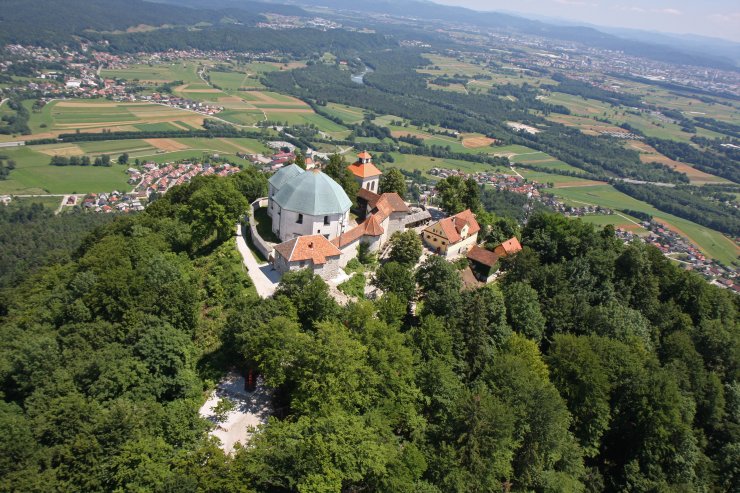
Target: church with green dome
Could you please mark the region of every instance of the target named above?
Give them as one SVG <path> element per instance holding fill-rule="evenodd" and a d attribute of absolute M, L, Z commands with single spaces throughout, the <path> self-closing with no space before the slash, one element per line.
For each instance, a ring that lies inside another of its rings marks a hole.
<path fill-rule="evenodd" d="M 331 240 L 343 234 L 349 227 L 349 212 L 352 202 L 340 185 L 322 171 L 315 169 L 307 171 L 292 164 L 279 170 L 269 179 L 268 212 L 272 220 L 272 231 L 284 242 L 301 236 L 320 235 Z"/>

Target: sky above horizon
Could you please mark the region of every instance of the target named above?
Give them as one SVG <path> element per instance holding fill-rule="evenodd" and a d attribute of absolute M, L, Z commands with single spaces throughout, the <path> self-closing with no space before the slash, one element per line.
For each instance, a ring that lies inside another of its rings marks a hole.
<path fill-rule="evenodd" d="M 503 11 L 529 14 L 612 27 L 620 27 L 681 34 L 688 33 L 727 39 L 740 42 L 740 3 L 736 0 L 618 0 L 614 1 L 598 0 L 519 0 L 515 2 L 499 0 L 431 0 L 436 3 L 466 7 L 482 11 Z"/>

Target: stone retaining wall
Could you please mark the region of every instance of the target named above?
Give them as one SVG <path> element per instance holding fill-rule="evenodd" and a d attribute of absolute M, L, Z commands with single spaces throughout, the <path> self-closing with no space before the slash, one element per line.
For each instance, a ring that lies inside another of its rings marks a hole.
<path fill-rule="evenodd" d="M 251 217 L 248 219 L 251 238 L 253 244 L 264 257 L 264 258 L 269 260 L 273 252 L 273 246 L 262 238 L 257 232 L 256 223 L 253 219 L 257 208 L 267 207 L 269 198 L 265 197 L 255 200 L 251 205 Z"/>

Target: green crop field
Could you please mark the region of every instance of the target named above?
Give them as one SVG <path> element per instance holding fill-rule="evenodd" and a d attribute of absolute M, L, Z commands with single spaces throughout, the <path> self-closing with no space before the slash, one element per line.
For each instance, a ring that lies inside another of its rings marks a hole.
<path fill-rule="evenodd" d="M 509 168 L 499 167 L 495 167 L 488 164 L 450 159 L 434 158 L 426 156 L 420 156 L 408 154 L 394 153 L 390 153 L 396 161 L 393 163 L 386 163 L 384 167 L 394 167 L 408 171 L 420 170 L 429 176 L 428 171 L 434 168 L 444 168 L 463 171 L 469 173 L 490 171 L 494 171 L 502 173 L 510 173 Z"/>
<path fill-rule="evenodd" d="M 269 109 L 264 109 L 268 120 L 282 123 L 286 122 L 290 125 L 313 124 L 320 130 L 329 133 L 346 131 L 346 128 L 322 116 L 312 112 L 305 112 L 305 111 L 293 113 L 288 111 L 272 111 Z"/>
<path fill-rule="evenodd" d="M 173 131 L 181 130 L 176 126 L 168 122 L 162 123 L 138 124 L 134 126 L 140 131 L 147 132 Z"/>
<path fill-rule="evenodd" d="M 321 109 L 333 117 L 341 119 L 345 124 L 353 124 L 361 122 L 363 120 L 364 112 L 362 109 L 345 105 L 341 105 L 336 103 L 329 103 Z"/>
<path fill-rule="evenodd" d="M 105 69 L 101 71 L 101 76 L 107 78 L 114 78 L 128 80 L 151 81 L 157 83 L 163 83 L 181 80 L 185 83 L 196 83 L 202 81 L 197 74 L 197 64 L 193 62 L 176 62 L 178 63 L 146 64 L 136 64 L 120 69 Z"/>
<path fill-rule="evenodd" d="M 83 193 L 109 191 L 116 189 L 122 190 L 130 188 L 127 182 L 126 167 L 115 164 L 111 167 L 77 166 L 58 167 L 49 165 L 50 156 L 37 151 L 29 147 L 22 147 L 11 150 L 3 150 L 6 155 L 17 162 L 17 168 L 11 172 L 9 179 L 0 182 L 0 193 L 24 194 L 49 193 L 53 194 L 74 193 Z"/>
<path fill-rule="evenodd" d="M 73 133 L 78 130 L 85 132 L 98 132 L 105 128 L 114 131 L 139 131 L 138 125 L 151 125 L 174 124 L 176 129 L 178 125 L 186 124 L 191 128 L 199 128 L 204 117 L 194 113 L 162 105 L 140 102 L 132 103 L 101 100 L 57 100 L 49 103 L 40 111 L 31 113 L 29 124 L 34 135 L 46 137 L 63 133 Z M 33 101 L 27 101 L 23 104 L 31 105 Z"/>
<path fill-rule="evenodd" d="M 620 213 L 611 215 L 601 214 L 589 215 L 580 217 L 581 220 L 587 223 L 593 224 L 602 228 L 607 225 L 612 225 L 619 228 L 628 229 L 633 233 L 642 235 L 648 233 L 648 231 L 642 227 L 635 224 L 641 222 L 637 219 Z"/>
<path fill-rule="evenodd" d="M 663 212 L 646 203 L 632 198 L 618 191 L 609 185 L 586 187 L 558 188 L 551 190 L 554 194 L 563 198 L 567 202 L 577 205 L 590 204 L 599 205 L 613 209 L 629 209 L 647 213 L 658 219 L 662 219 L 679 230 L 709 256 L 729 265 L 737 261 L 740 249 L 733 241 L 720 233 L 709 229 L 687 220 Z"/>
<path fill-rule="evenodd" d="M 217 115 L 220 118 L 229 122 L 241 125 L 252 125 L 265 119 L 264 113 L 260 110 L 251 109 L 247 110 L 243 109 L 226 109 Z"/>

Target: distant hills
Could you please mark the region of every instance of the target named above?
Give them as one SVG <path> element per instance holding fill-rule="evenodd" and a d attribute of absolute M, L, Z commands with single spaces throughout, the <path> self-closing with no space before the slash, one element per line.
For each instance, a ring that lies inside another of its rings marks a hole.
<path fill-rule="evenodd" d="M 738 69 L 738 57 L 722 56 L 732 53 L 737 44 L 731 43 L 717 49 L 718 43 L 680 40 L 637 32 L 626 33 L 622 36 L 607 33 L 592 27 L 565 25 L 534 20 L 508 14 L 492 12 L 480 12 L 460 7 L 445 6 L 422 0 L 286 0 L 266 1 L 236 0 L 38 0 L 31 2 L 24 0 L 4 0 L 0 16 L 0 43 L 13 43 L 50 45 L 75 41 L 77 37 L 124 31 L 141 26 L 193 26 L 197 25 L 222 26 L 232 32 L 235 26 L 253 26 L 263 18 L 265 13 L 301 16 L 311 16 L 317 7 L 327 7 L 335 11 L 384 13 L 389 15 L 433 21 L 462 23 L 499 30 L 581 43 L 598 48 L 622 51 L 629 54 L 666 62 L 687 64 L 726 69 Z M 387 27 L 398 34 L 398 27 Z M 383 25 L 375 25 L 376 29 L 383 30 Z"/>
<path fill-rule="evenodd" d="M 620 51 L 633 55 L 671 63 L 688 64 L 733 70 L 738 70 L 738 56 L 733 57 L 728 54 L 731 49 L 716 51 L 714 45 L 692 43 L 684 38 L 680 42 L 673 36 L 656 34 L 652 37 L 638 36 L 631 30 L 623 30 L 625 35 L 608 34 L 604 29 L 578 25 L 569 25 L 538 21 L 514 15 L 497 12 L 482 12 L 462 7 L 446 6 L 423 0 L 279 0 L 299 5 L 316 7 L 321 6 L 337 9 L 379 13 L 413 18 L 465 23 L 482 27 L 494 28 L 567 41 L 578 42 L 599 48 Z M 237 4 L 239 0 L 229 0 Z M 737 43 L 728 43 L 737 47 Z M 182 0 L 167 0 L 180 2 Z"/>

